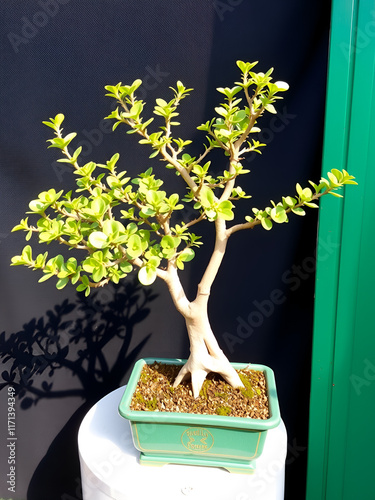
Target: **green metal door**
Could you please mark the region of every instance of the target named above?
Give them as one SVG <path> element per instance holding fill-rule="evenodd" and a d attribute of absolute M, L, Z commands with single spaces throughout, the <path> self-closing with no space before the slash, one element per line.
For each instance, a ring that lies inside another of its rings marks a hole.
<path fill-rule="evenodd" d="M 318 246 L 312 379 L 310 409 L 307 500 L 375 500 L 375 232 L 375 2 L 368 0 L 333 0 L 333 6 L 327 98 L 323 173 L 332 168 L 344 168 L 357 178 L 359 187 L 347 187 L 342 200 L 322 199 L 318 242 L 326 244 Z"/>

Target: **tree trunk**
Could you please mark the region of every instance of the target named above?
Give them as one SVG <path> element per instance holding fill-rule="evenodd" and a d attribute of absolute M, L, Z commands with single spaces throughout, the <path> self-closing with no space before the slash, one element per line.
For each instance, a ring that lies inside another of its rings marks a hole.
<path fill-rule="evenodd" d="M 179 278 L 175 262 L 171 260 L 168 265 L 168 269 L 159 275 L 167 284 L 176 309 L 181 313 L 185 320 L 190 343 L 190 355 L 187 361 L 178 374 L 174 383 L 174 388 L 185 378 L 190 375 L 194 398 L 198 397 L 204 380 L 209 372 L 219 373 L 232 387 L 244 387 L 237 373 L 221 349 L 212 331 L 208 317 L 208 302 L 212 284 L 216 276 L 224 256 L 229 236 L 226 231 L 225 221 L 218 218 L 215 222 L 216 236 L 214 250 L 208 265 L 198 286 L 198 292 L 194 301 L 190 302 L 187 298 Z"/>
<path fill-rule="evenodd" d="M 214 335 L 209 322 L 207 309 L 208 295 L 198 295 L 197 299 L 189 305 L 189 315 L 184 315 L 190 343 L 190 355 L 187 361 L 178 374 L 174 383 L 174 388 L 186 377 L 191 376 L 192 389 L 194 398 L 198 397 L 203 383 L 208 373 L 213 372 L 220 374 L 232 387 L 244 387 L 237 373 L 221 349 Z"/>

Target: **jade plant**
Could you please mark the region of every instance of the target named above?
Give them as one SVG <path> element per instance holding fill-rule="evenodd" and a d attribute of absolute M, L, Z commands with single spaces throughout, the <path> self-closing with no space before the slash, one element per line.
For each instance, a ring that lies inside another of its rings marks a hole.
<path fill-rule="evenodd" d="M 249 214 L 241 221 L 235 221 L 235 207 L 240 202 L 249 204 L 250 197 L 237 182 L 250 172 L 244 166 L 243 161 L 249 153 L 260 153 L 264 145 L 257 140 L 258 122 L 265 113 L 276 113 L 275 103 L 288 88 L 288 83 L 272 80 L 272 68 L 265 73 L 252 71 L 256 63 L 237 61 L 241 76 L 233 87 L 217 88 L 223 102 L 215 109 L 215 117 L 196 128 L 204 133 L 200 156 L 191 156 L 187 151 L 192 142 L 176 135 L 178 107 L 192 89 L 186 88 L 180 81 L 171 89 L 170 100 L 157 99 L 153 111 L 154 117 L 144 117 L 145 102 L 137 98 L 137 90 L 143 82 L 139 78 L 130 85 L 105 86 L 109 97 L 117 101 L 118 106 L 107 118 L 114 121 L 113 130 L 124 124 L 128 133 L 140 136 L 139 143 L 152 149 L 150 157 L 159 157 L 165 168 L 174 170 L 186 191 L 182 193 L 167 193 L 163 187 L 163 173 L 148 167 L 147 171 L 128 174 L 124 169 L 127 165 L 115 153 L 104 165 L 92 161 L 80 164 L 81 147 L 72 147 L 76 133 L 63 133 L 64 114 L 60 114 L 43 123 L 54 131 L 49 147 L 61 150 L 62 156 L 58 161 L 70 164 L 78 187 L 66 193 L 52 189 L 43 192 L 29 204 L 29 213 L 38 220 L 32 225 L 26 217 L 12 231 L 24 230 L 28 241 L 35 232 L 41 245 L 56 242 L 73 250 L 73 256 L 67 258 L 60 254 L 50 257 L 47 252 L 33 256 L 31 245 L 26 245 L 21 254 L 12 258 L 12 265 L 23 265 L 43 273 L 40 282 L 53 278 L 57 279 L 56 285 L 59 290 L 71 283 L 87 296 L 91 290 L 102 287 L 112 282 L 116 284 L 135 271 L 141 284 L 149 286 L 158 278 L 165 282 L 177 311 L 184 317 L 190 342 L 190 355 L 174 382 L 175 387 L 186 377 L 191 377 L 193 396 L 197 397 L 208 372 L 218 372 L 232 387 L 243 387 L 242 382 L 221 349 L 210 326 L 207 308 L 212 285 L 221 265 L 229 239 L 238 232 L 260 227 L 268 231 L 276 224 L 287 223 L 291 215 L 303 216 L 305 207 L 317 208 L 316 200 L 327 194 L 342 196 L 335 191 L 346 184 L 355 184 L 354 177 L 344 170 L 333 169 L 317 184 L 311 181 L 309 188 L 296 184 L 296 194 L 286 196 L 264 208 L 249 208 Z M 195 299 L 188 299 L 180 279 L 180 273 L 195 256 L 195 251 L 202 244 L 201 237 L 194 232 L 204 222 L 214 224 L 215 236 L 211 257 L 198 285 Z M 217 148 L 227 157 L 226 168 L 220 175 L 214 175 L 209 156 Z M 189 203 L 191 210 L 184 210 Z"/>

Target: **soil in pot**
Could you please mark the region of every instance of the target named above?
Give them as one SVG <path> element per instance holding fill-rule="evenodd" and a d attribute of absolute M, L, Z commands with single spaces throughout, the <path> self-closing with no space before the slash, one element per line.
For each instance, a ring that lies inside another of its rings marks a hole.
<path fill-rule="evenodd" d="M 138 384 L 133 396 L 130 408 L 136 411 L 154 411 L 188 413 L 215 415 L 224 415 L 236 417 L 247 417 L 264 420 L 269 418 L 268 398 L 266 392 L 266 380 L 263 372 L 253 370 L 249 368 L 238 370 L 239 375 L 245 387 L 244 389 L 234 389 L 218 374 L 210 373 L 204 383 L 199 398 L 193 399 L 190 381 L 184 381 L 177 387 L 173 389 L 173 382 L 181 366 L 166 364 L 156 362 L 150 365 L 144 364 Z"/>

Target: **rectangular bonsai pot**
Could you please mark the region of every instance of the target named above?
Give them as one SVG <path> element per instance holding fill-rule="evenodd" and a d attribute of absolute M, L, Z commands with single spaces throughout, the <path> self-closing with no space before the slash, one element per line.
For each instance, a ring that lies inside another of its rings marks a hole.
<path fill-rule="evenodd" d="M 251 369 L 262 371 L 266 379 L 270 418 L 264 420 L 245 417 L 238 417 L 170 412 L 134 411 L 130 409 L 130 404 L 144 365 L 156 362 L 177 365 L 183 365 L 186 361 L 178 359 L 146 358 L 140 360 L 136 363 L 119 406 L 119 414 L 130 421 L 131 429 L 134 445 L 141 453 L 139 463 L 147 465 L 162 465 L 168 463 L 222 467 L 232 472 L 253 473 L 255 466 L 255 460 L 262 452 L 268 430 L 278 426 L 280 422 L 280 414 L 275 382 L 273 371 L 268 367 L 256 364 L 250 365 Z M 247 363 L 231 363 L 235 369 L 243 369 L 249 367 Z"/>

